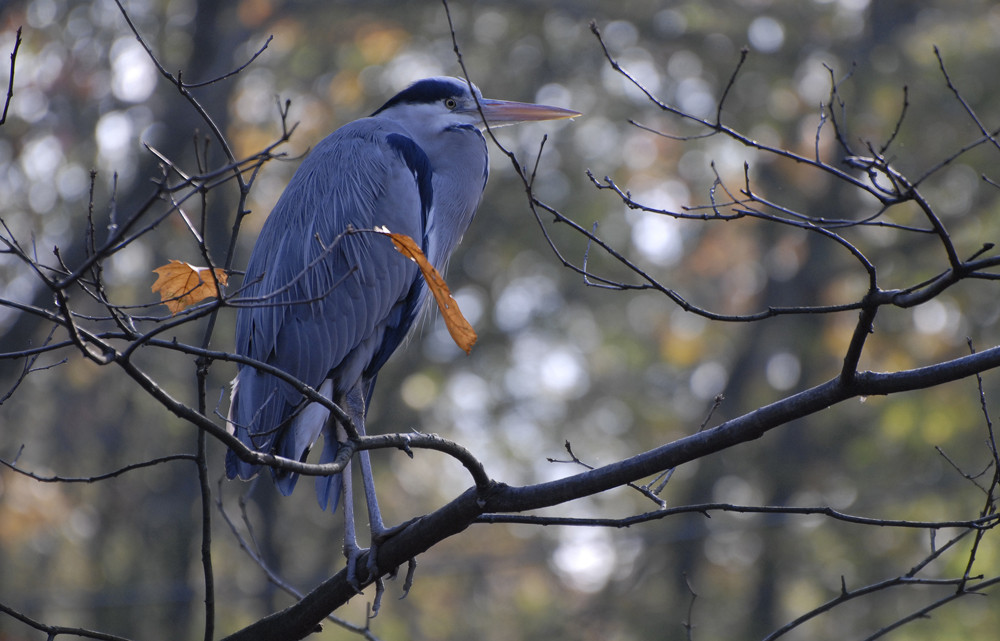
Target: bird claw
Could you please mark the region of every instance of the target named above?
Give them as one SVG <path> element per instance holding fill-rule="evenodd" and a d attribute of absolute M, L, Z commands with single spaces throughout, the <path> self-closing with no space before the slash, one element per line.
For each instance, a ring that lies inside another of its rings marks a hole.
<path fill-rule="evenodd" d="M 368 555 L 366 568 L 370 576 L 374 578 L 380 578 L 380 574 L 378 568 L 377 552 L 382 542 L 388 538 L 389 531 L 385 528 L 381 528 L 377 530 L 373 528 L 371 534 L 371 545 L 368 549 Z"/>
<path fill-rule="evenodd" d="M 344 554 L 347 560 L 347 582 L 357 594 L 362 594 L 362 588 L 357 575 L 357 564 L 360 557 L 366 550 L 361 548 L 356 545 L 349 545 L 345 544 L 344 549 Z"/>
<path fill-rule="evenodd" d="M 411 558 L 408 562 L 407 572 L 405 576 L 402 588 L 402 595 L 400 596 L 400 600 L 405 599 L 409 592 L 412 586 L 417 565 L 416 558 Z"/>
<path fill-rule="evenodd" d="M 365 565 L 366 575 L 366 580 L 371 580 L 379 583 L 381 579 L 378 571 L 377 554 L 378 544 L 376 541 L 382 539 L 373 535 L 373 541 L 370 548 L 361 548 L 355 544 L 353 545 L 345 545 L 344 549 L 344 553 L 347 560 L 347 581 L 358 594 L 362 593 L 362 585 L 357 573 L 359 560 L 366 552 L 368 553 Z"/>
<path fill-rule="evenodd" d="M 375 583 L 376 589 L 375 594 L 371 608 L 371 613 L 368 619 L 374 619 L 379 613 L 383 596 L 385 591 L 385 586 L 383 581 L 380 577 L 375 579 Z"/>
<path fill-rule="evenodd" d="M 385 590 L 384 582 L 378 568 L 377 553 L 380 544 L 400 530 L 401 526 L 393 528 L 382 528 L 372 531 L 371 546 L 366 549 L 361 548 L 355 543 L 345 543 L 344 552 L 347 559 L 347 581 L 357 594 L 362 594 L 362 586 L 357 573 L 358 563 L 362 555 L 367 552 L 365 567 L 366 575 L 364 580 L 373 582 L 375 586 L 375 592 L 369 619 L 375 618 L 380 609 Z M 413 583 L 413 579 L 417 564 L 415 559 L 409 559 L 401 599 L 407 596 Z M 394 568 L 388 574 L 394 579 L 399 568 Z"/>

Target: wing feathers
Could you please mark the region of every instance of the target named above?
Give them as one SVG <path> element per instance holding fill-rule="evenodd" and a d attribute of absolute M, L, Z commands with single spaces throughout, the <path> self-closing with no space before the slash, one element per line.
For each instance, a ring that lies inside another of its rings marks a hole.
<path fill-rule="evenodd" d="M 379 120 L 365 119 L 343 127 L 320 143 L 301 165 L 265 223 L 246 269 L 244 298 L 249 303 L 237 315 L 237 352 L 278 367 L 336 401 L 365 376 L 372 377 L 404 338 L 423 299 L 423 287 L 416 266 L 397 252 L 387 238 L 368 233 L 342 235 L 349 226 L 361 231 L 380 225 L 423 241 L 432 192 L 430 165 L 420 148 L 400 132 L 388 130 Z M 236 435 L 250 446 L 301 461 L 320 435 L 328 413 L 318 405 L 304 408 L 288 427 L 282 427 L 302 401 L 301 395 L 288 384 L 248 366 L 240 366 L 230 412 Z M 257 471 L 231 454 L 227 457 L 227 475 L 247 478 Z M 335 503 L 339 493 L 331 478 L 316 484 L 321 504 Z M 280 490 L 291 493 L 297 474 L 275 474 Z M 322 459 L 335 457 L 335 438 L 328 436 Z"/>

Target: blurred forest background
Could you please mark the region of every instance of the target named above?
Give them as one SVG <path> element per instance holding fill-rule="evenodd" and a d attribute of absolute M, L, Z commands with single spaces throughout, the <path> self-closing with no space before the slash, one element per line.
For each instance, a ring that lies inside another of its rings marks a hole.
<path fill-rule="evenodd" d="M 587 24 L 594 19 L 620 62 L 659 97 L 695 114 L 711 115 L 745 45 L 750 55 L 728 98 L 723 120 L 756 139 L 811 155 L 831 78 L 843 79 L 844 123 L 852 140 L 889 138 L 909 87 L 909 109 L 893 150 L 896 167 L 918 175 L 979 134 L 942 78 L 933 47 L 938 46 L 955 83 L 991 127 L 1000 122 L 1000 6 L 986 0 L 490 1 L 456 0 L 450 4 L 465 63 L 486 96 L 567 106 L 586 114 L 573 122 L 527 125 L 497 133 L 523 162 L 532 162 L 546 133 L 536 194 L 598 234 L 694 303 L 730 314 L 778 306 L 856 301 L 866 280 L 845 252 L 800 231 L 748 222 L 711 225 L 630 211 L 610 191 L 596 192 L 584 172 L 610 176 L 642 202 L 667 209 L 708 202 L 715 169 L 738 188 L 748 161 L 757 191 L 814 216 L 854 219 L 874 205 L 815 171 L 767 158 L 720 137 L 677 141 L 634 127 L 629 118 L 674 135 L 700 132 L 660 112 L 610 68 Z M 371 432 L 418 430 L 439 433 L 470 448 L 496 480 L 518 485 L 563 476 L 580 468 L 545 460 L 565 457 L 564 440 L 587 464 L 602 465 L 697 431 L 719 393 L 726 395 L 711 425 L 837 375 L 857 313 L 783 317 L 753 324 L 711 323 L 680 310 L 661 294 L 613 292 L 589 287 L 553 257 L 507 159 L 495 150 L 483 204 L 446 277 L 481 339 L 469 357 L 453 345 L 440 319 L 429 317 L 381 375 L 368 422 Z M 861 527 L 812 516 L 692 514 L 621 529 L 479 525 L 420 556 L 415 586 L 401 602 L 397 580 L 371 630 L 378 639 L 682 639 L 720 639 L 757 639 L 849 588 L 901 575 L 928 554 L 927 531 Z M 268 163 L 252 193 L 236 266 L 244 265 L 259 227 L 305 151 L 337 126 L 369 113 L 411 81 L 434 74 L 460 75 L 443 9 L 438 2 L 266 0 L 130 0 L 123 4 L 166 68 L 190 82 L 213 78 L 246 62 L 273 35 L 265 52 L 236 77 L 195 91 L 241 156 L 256 152 L 280 136 L 277 100 L 291 100 L 289 160 Z M 5 59 L 23 25 L 11 111 L 0 132 L 0 215 L 11 230 L 47 257 L 53 246 L 80 257 L 93 169 L 98 218 L 106 220 L 113 184 L 121 212 L 141 201 L 160 171 L 145 142 L 184 167 L 196 168 L 193 138 L 205 128 L 188 104 L 158 76 L 112 0 L 8 0 L 0 4 L 0 49 Z M 92 484 L 46 484 L 0 469 L 0 602 L 47 623 L 87 627 L 135 638 L 198 638 L 202 614 L 199 486 L 194 466 L 182 460 Z M 751 505 L 827 505 L 853 514 L 912 520 L 972 519 L 982 507 L 983 494 L 948 463 L 979 472 L 990 462 L 974 379 L 916 393 L 849 403 L 676 470 L 662 497 L 671 505 L 717 501 Z M 195 447 L 195 430 L 164 410 L 118 371 L 76 357 L 30 376 L 0 408 L 0 457 L 40 474 L 88 476 Z M 998 341 L 1000 307 L 989 283 L 960 287 L 917 309 L 884 311 L 862 366 L 876 371 L 915 367 Z M 319 511 L 309 486 L 282 500 L 267 482 L 252 486 L 225 482 L 220 491 L 232 515 L 242 492 L 266 562 L 303 591 L 341 568 L 341 517 Z M 940 170 L 926 186 L 965 256 L 1000 237 L 1000 192 L 978 176 L 996 167 L 996 151 L 983 148 Z M 384 516 L 393 524 L 442 505 L 471 484 L 459 464 L 436 453 L 380 451 L 373 454 Z M 219 632 L 230 632 L 290 602 L 245 555 L 217 514 L 214 529 Z M 152 269 L 172 259 L 202 262 L 180 219 L 172 216 L 158 231 L 113 257 L 106 274 L 116 300 L 151 303 Z M 860 639 L 954 588 L 888 590 L 820 616 L 789 639 Z M 995 639 L 1000 617 L 995 594 L 962 599 L 891 634 L 892 640 Z M 908 283 L 942 268 L 938 247 L 886 230 L 871 230 L 861 238 L 880 259 L 882 278 Z M 619 518 L 654 507 L 635 491 L 621 489 L 545 513 Z M 194 404 L 194 359 L 160 353 L 136 356 L 172 394 Z M 13 352 L 45 339 L 32 319 L 0 306 L 0 352 Z M 236 189 L 213 191 L 207 239 L 221 261 L 234 213 Z M 1 298 L 45 303 L 24 265 L 0 255 Z M 218 362 L 211 371 L 212 404 L 224 415 L 234 366 Z M 574 261 L 586 251 L 585 239 L 555 226 L 551 234 Z M 43 636 L 0 614 L 0 639 L 39 639 Z M 212 347 L 230 351 L 234 313 L 223 313 Z M 983 545 L 976 561 L 987 573 L 1000 567 L 997 545 Z M 934 572 L 960 576 L 966 556 L 943 556 Z M 986 405 L 1000 408 L 1000 378 L 986 375 Z M 2 391 L 18 376 L 21 363 L 0 359 Z M 369 592 L 338 615 L 362 623 Z M 319 639 L 351 639 L 359 635 L 328 625 Z M 198 344 L 203 327 L 191 323 L 177 337 Z M 222 476 L 223 449 L 213 442 L 212 475 Z M 820 149 L 833 164 L 839 151 L 824 137 Z M 615 266 L 596 257 L 592 268 L 615 274 Z"/>

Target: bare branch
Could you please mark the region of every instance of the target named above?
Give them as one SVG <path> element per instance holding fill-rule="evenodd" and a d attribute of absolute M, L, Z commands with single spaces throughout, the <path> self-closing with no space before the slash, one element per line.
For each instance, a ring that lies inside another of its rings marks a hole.
<path fill-rule="evenodd" d="M 5 124 L 9 107 L 14 95 L 14 90 L 13 92 L 16 59 L 18 50 L 22 42 L 22 27 L 17 27 L 14 46 L 10 55 L 10 66 L 7 92 L 2 113 L 0 116 L 0 125 Z"/>
<path fill-rule="evenodd" d="M 47 625 L 20 612 L 0 602 L 0 612 L 9 616 L 34 629 L 47 634 L 50 640 L 62 635 L 93 639 L 100 641 L 132 641 L 128 638 L 89 629 L 64 626 Z"/>
<path fill-rule="evenodd" d="M 137 470 L 160 465 L 166 463 L 180 460 L 197 462 L 197 456 L 190 454 L 176 454 L 159 457 L 145 461 L 127 465 L 107 473 L 89 476 L 77 477 L 69 477 L 57 475 L 42 475 L 25 469 L 17 465 L 16 461 L 21 453 L 20 449 L 18 455 L 11 461 L 0 458 L 0 464 L 17 473 L 42 483 L 81 483 L 88 484 L 116 478 L 127 473 Z"/>
<path fill-rule="evenodd" d="M 822 516 L 835 520 L 859 525 L 896 528 L 939 530 L 949 528 L 965 528 L 971 530 L 987 530 L 995 528 L 1000 522 L 1000 515 L 987 515 L 976 519 L 964 520 L 916 521 L 887 519 L 876 517 L 865 517 L 844 513 L 827 506 L 812 506 L 808 507 L 782 506 L 739 505 L 723 503 L 707 503 L 664 508 L 644 513 L 621 518 L 552 517 L 511 513 L 488 513 L 476 518 L 475 522 L 491 524 L 510 523 L 556 526 L 626 528 L 683 514 L 700 514 L 709 518 L 712 512 L 751 514 Z"/>

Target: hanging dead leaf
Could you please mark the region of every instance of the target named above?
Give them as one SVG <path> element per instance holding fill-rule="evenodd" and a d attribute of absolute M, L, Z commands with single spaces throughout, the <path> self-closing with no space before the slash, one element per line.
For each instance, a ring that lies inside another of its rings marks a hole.
<path fill-rule="evenodd" d="M 451 336 L 457 345 L 468 354 L 477 340 L 476 332 L 462 314 L 458 306 L 442 276 L 428 260 L 414 239 L 404 234 L 390 232 L 387 228 L 383 227 L 375 230 L 388 236 L 398 251 L 416 262 L 430 290 L 434 297 Z"/>
<path fill-rule="evenodd" d="M 171 260 L 169 263 L 153 270 L 159 276 L 151 288 L 154 293 L 159 292 L 163 303 L 174 314 L 206 298 L 215 297 L 219 295 L 216 285 L 216 280 L 223 285 L 227 285 L 228 275 L 220 268 L 215 269 L 215 280 L 209 273 L 209 268 L 196 266 L 177 260 Z"/>

